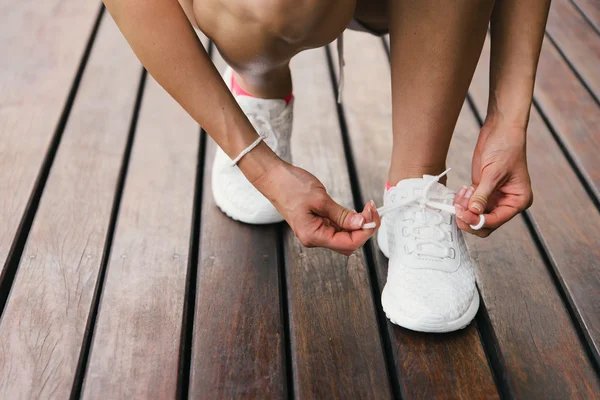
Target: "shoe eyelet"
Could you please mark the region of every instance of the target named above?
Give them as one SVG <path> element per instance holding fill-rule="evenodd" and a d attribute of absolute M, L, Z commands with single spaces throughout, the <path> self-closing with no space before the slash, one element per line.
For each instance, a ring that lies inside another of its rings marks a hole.
<path fill-rule="evenodd" d="M 456 257 L 456 253 L 454 249 L 455 248 L 450 248 L 449 254 L 450 253 L 448 257 L 452 259 L 455 259 Z"/>
<path fill-rule="evenodd" d="M 403 227 L 402 230 L 402 234 L 404 237 L 408 237 L 409 235 L 408 229 L 407 227 Z"/>
<path fill-rule="evenodd" d="M 411 254 L 412 252 L 413 251 L 409 249 L 407 245 L 403 245 L 405 246 L 403 248 L 405 253 L 407 254 Z"/>

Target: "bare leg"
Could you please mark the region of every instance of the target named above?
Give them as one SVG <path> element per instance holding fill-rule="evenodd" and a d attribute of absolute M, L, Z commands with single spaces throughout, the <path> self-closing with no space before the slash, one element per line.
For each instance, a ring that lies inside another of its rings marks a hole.
<path fill-rule="evenodd" d="M 289 62 L 294 55 L 303 50 L 322 46 L 328 44 L 341 34 L 349 22 L 354 12 L 355 0 L 332 0 L 324 1 L 294 0 L 260 0 L 248 2 L 242 0 L 180 0 L 185 10 L 193 2 L 193 13 L 197 24 L 205 34 L 213 40 L 223 57 L 234 70 L 237 83 L 246 91 L 257 97 L 268 98 L 285 98 L 292 91 L 292 85 Z"/>
<path fill-rule="evenodd" d="M 393 120 L 393 153 L 388 179 L 392 185 L 405 178 L 420 178 L 424 174 L 437 175 L 443 171 L 451 138 L 483 45 L 493 6 L 494 0 L 464 0 L 452 1 L 410 0 L 398 1 L 390 0 L 390 28 L 392 71 Z"/>

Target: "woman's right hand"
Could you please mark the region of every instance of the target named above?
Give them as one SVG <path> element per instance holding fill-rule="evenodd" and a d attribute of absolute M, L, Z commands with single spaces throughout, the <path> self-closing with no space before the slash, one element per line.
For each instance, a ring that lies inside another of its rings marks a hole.
<path fill-rule="evenodd" d="M 270 200 L 286 220 L 302 244 L 307 247 L 323 247 L 328 248 L 348 256 L 355 250 L 363 245 L 376 231 L 380 225 L 380 219 L 375 206 L 372 201 L 367 204 L 361 214 L 345 208 L 334 201 L 328 194 L 323 184 L 314 176 L 305 170 L 283 162 L 278 163 L 252 182 L 254 186 Z M 362 229 L 363 224 L 375 221 L 375 229 Z"/>

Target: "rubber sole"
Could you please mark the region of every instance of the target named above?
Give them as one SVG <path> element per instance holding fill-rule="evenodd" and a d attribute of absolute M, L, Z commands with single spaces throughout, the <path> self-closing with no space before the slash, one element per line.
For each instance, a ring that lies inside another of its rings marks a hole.
<path fill-rule="evenodd" d="M 260 215 L 260 212 L 250 214 L 239 211 L 237 211 L 235 206 L 227 199 L 227 196 L 222 195 L 217 186 L 213 182 L 212 187 L 212 191 L 215 202 L 221 211 L 229 217 L 237 221 L 249 224 L 258 225 L 277 223 L 284 221 L 284 218 L 278 213 L 269 218 Z"/>
<path fill-rule="evenodd" d="M 393 323 L 407 329 L 414 331 L 430 333 L 445 333 L 455 331 L 466 328 L 474 318 L 478 310 L 480 302 L 477 290 L 473 297 L 472 301 L 467 310 L 463 315 L 456 319 L 451 321 L 446 321 L 441 319 L 429 318 L 424 317 L 418 319 L 410 318 L 397 312 L 393 304 L 393 300 L 386 292 L 384 287 L 381 300 L 383 309 L 388 319 Z"/>

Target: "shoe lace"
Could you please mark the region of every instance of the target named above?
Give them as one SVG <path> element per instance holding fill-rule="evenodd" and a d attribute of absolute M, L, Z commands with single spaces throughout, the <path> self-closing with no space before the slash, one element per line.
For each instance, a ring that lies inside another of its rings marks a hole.
<path fill-rule="evenodd" d="M 444 176 L 452 169 L 449 168 L 441 174 L 434 177 L 425 185 L 421 192 L 415 195 L 377 209 L 380 216 L 399 209 L 407 209 L 412 210 L 416 213 L 420 212 L 422 216 L 421 223 L 413 223 L 409 229 L 411 230 L 410 234 L 415 238 L 415 244 L 414 249 L 408 251 L 423 256 L 428 256 L 442 258 L 449 257 L 453 258 L 455 250 L 444 242 L 451 242 L 452 238 L 448 236 L 441 227 L 444 217 L 440 212 L 453 215 L 456 214 L 455 206 L 442 202 L 454 199 L 454 195 L 451 193 L 441 196 L 431 193 L 431 188 Z M 441 253 L 425 250 L 425 245 L 431 245 L 440 249 Z M 470 226 L 474 229 L 480 229 L 485 220 L 482 214 L 478 226 Z M 432 234 L 425 234 L 421 232 L 421 228 L 427 228 Z"/>

